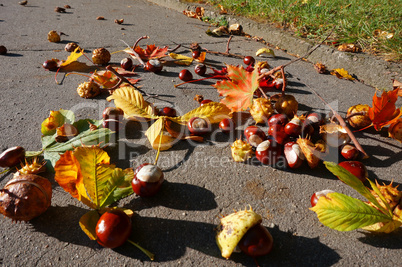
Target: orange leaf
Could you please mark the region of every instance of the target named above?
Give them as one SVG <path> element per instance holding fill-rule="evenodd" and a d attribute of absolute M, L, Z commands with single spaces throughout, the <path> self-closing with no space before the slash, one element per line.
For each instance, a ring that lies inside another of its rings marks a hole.
<path fill-rule="evenodd" d="M 79 193 L 77 189 L 77 184 L 82 183 L 83 178 L 81 173 L 80 164 L 76 158 L 73 154 L 73 151 L 67 151 L 62 155 L 60 156 L 60 160 L 58 160 L 54 168 L 55 172 L 55 179 L 58 183 L 65 191 L 69 193 L 75 198 L 79 199 Z"/>
<path fill-rule="evenodd" d="M 107 70 L 103 70 L 101 71 L 96 71 L 92 74 L 91 78 L 99 84 L 103 86 L 105 88 L 110 88 L 114 86 L 118 83 L 119 80 L 117 76 L 116 76 L 111 72 Z M 136 74 L 137 73 L 127 71 L 121 68 L 114 68 L 117 72 L 123 76 L 131 76 Z M 128 80 L 133 84 L 137 83 L 140 79 L 125 78 Z"/>
<path fill-rule="evenodd" d="M 162 48 L 156 47 L 155 44 L 151 44 L 153 45 L 147 45 L 146 49 L 144 49 L 140 47 L 139 46 L 135 47 L 135 52 L 139 55 L 142 60 L 146 60 L 147 61 L 151 59 L 160 58 L 165 57 L 168 50 L 168 47 L 166 46 Z M 129 50 L 125 50 L 130 54 L 131 54 Z"/>
<path fill-rule="evenodd" d="M 381 128 L 392 123 L 398 119 L 402 115 L 400 109 L 396 109 L 395 103 L 398 97 L 398 89 L 394 89 L 393 91 L 383 91 L 380 98 L 376 93 L 373 97 L 373 107 L 370 107 L 368 114 L 371 120 L 374 127 L 378 132 Z"/>
<path fill-rule="evenodd" d="M 253 72 L 247 72 L 242 66 L 238 67 L 237 66 L 227 65 L 227 74 L 228 80 L 219 81 L 213 86 L 216 88 L 220 95 L 225 97 L 219 101 L 224 104 L 234 112 L 246 110 L 248 108 L 252 105 L 253 96 L 255 91 L 259 88 L 258 74 L 258 70 L 256 67 Z"/>

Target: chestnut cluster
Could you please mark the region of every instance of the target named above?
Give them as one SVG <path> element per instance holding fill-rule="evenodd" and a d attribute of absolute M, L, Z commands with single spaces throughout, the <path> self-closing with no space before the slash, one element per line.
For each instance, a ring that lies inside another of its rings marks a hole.
<path fill-rule="evenodd" d="M 284 114 L 275 114 L 268 118 L 268 130 L 266 132 L 256 125 L 248 126 L 244 131 L 244 135 L 247 141 L 254 149 L 256 158 L 264 165 L 270 165 L 283 168 L 288 167 L 294 169 L 301 167 L 306 158 L 302 149 L 296 140 L 303 138 L 317 140 L 323 138 L 319 129 L 326 126 L 323 115 L 314 112 L 307 115 L 298 117 L 296 114 L 291 120 Z M 354 162 L 359 156 L 359 152 L 354 145 L 350 144 L 347 139 L 342 139 L 344 137 L 339 137 L 343 142 L 339 141 L 339 147 L 334 148 L 339 151 L 345 161 L 344 165 L 350 164 L 347 162 L 353 162 L 353 165 L 360 165 L 358 161 Z M 324 156 L 328 145 L 322 141 L 323 151 L 318 152 Z M 365 179 L 363 166 L 361 169 L 358 177 Z"/>

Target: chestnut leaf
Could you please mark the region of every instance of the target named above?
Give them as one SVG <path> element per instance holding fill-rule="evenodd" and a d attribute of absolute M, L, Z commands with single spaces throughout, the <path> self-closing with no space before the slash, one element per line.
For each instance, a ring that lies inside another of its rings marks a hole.
<path fill-rule="evenodd" d="M 153 105 L 146 101 L 144 99 L 141 93 L 137 90 L 129 86 L 124 86 L 126 87 L 121 87 L 115 90 L 112 95 L 107 98 L 107 102 L 113 100 L 116 107 L 121 108 L 124 112 L 124 117 L 130 120 L 147 120 L 158 117 L 154 115 L 154 109 Z"/>
<path fill-rule="evenodd" d="M 80 201 L 91 208 L 99 209 L 111 204 L 116 201 L 133 193 L 130 182 L 133 175 L 129 171 L 125 171 L 110 164 L 110 156 L 98 146 L 91 147 L 79 147 L 75 148 L 74 152 L 68 151 L 61 155 L 55 166 L 55 179 L 62 188 Z"/>
<path fill-rule="evenodd" d="M 320 197 L 316 205 L 310 209 L 317 213 L 318 219 L 327 227 L 340 231 L 349 231 L 368 226 L 381 222 L 386 223 L 392 221 L 392 216 L 385 214 L 360 200 L 351 197 L 346 195 L 334 192 L 328 194 L 324 197 Z"/>
<path fill-rule="evenodd" d="M 388 213 L 392 218 L 392 212 L 388 205 L 386 209 L 381 206 L 374 195 L 370 191 L 358 178 L 342 167 L 335 163 L 331 162 L 324 162 L 324 163 L 328 170 L 329 170 L 342 181 L 354 189 L 363 196 L 369 201 L 373 204 L 381 211 L 386 214 Z M 375 184 L 369 180 L 373 190 L 377 192 L 380 197 L 384 199 L 384 197 L 379 191 Z M 385 200 L 382 202 L 387 203 Z"/>

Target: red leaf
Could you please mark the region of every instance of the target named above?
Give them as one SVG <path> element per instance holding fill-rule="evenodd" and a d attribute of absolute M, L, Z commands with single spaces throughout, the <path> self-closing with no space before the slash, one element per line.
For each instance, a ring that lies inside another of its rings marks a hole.
<path fill-rule="evenodd" d="M 395 90 L 389 92 L 385 91 L 382 92 L 381 97 L 378 97 L 376 93 L 373 97 L 373 107 L 370 107 L 368 114 L 370 118 L 375 129 L 378 131 L 383 127 L 390 124 L 396 120 L 402 115 L 400 109 L 396 109 L 395 103 L 398 97 L 398 89 L 393 89 Z"/>
<path fill-rule="evenodd" d="M 225 97 L 219 101 L 226 105 L 233 112 L 246 110 L 248 108 L 252 105 L 253 96 L 259 85 L 258 76 L 258 69 L 256 69 L 252 72 L 247 72 L 242 66 L 238 67 L 230 65 L 227 65 L 227 76 L 229 80 L 218 81 L 214 86 L 216 88 L 220 95 Z"/>
<path fill-rule="evenodd" d="M 142 60 L 146 60 L 147 61 L 151 59 L 160 58 L 165 57 L 168 50 L 168 47 L 166 46 L 162 48 L 156 47 L 155 44 L 151 44 L 153 45 L 147 45 L 146 49 L 144 49 L 140 47 L 139 46 L 135 47 L 135 52 L 139 55 Z"/>

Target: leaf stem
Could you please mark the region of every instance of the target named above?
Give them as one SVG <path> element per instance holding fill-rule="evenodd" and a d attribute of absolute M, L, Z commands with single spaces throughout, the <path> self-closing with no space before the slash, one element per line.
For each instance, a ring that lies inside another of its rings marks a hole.
<path fill-rule="evenodd" d="M 142 247 L 137 243 L 133 242 L 132 240 L 128 239 L 127 241 L 131 244 L 135 246 L 139 249 L 151 259 L 149 260 L 154 260 L 154 254 L 150 252 Z"/>
<path fill-rule="evenodd" d="M 223 75 L 216 75 L 212 76 L 199 79 L 192 80 L 188 81 L 178 84 L 174 85 L 175 89 L 176 88 L 179 86 L 189 83 L 201 81 L 209 79 L 227 79 L 227 76 Z"/>
<path fill-rule="evenodd" d="M 162 143 L 163 134 L 165 123 L 165 118 L 163 118 L 162 127 L 160 134 L 160 137 L 159 141 L 157 154 L 155 159 L 154 164 L 156 167 L 157 163 L 157 162 L 159 158 L 161 145 Z"/>
<path fill-rule="evenodd" d="M 304 84 L 332 111 L 334 115 L 337 119 L 340 125 L 344 128 L 356 147 L 364 156 L 363 155 L 363 159 L 365 159 L 369 158 L 369 156 L 364 150 L 356 138 L 353 133 L 347 126 L 345 122 L 341 116 L 317 93 L 319 92 L 316 91 L 311 87 L 307 84 Z"/>

